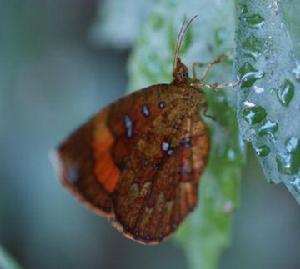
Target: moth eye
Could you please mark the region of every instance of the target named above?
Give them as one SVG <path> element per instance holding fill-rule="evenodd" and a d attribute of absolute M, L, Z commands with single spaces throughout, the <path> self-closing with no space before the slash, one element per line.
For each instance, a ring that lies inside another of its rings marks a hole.
<path fill-rule="evenodd" d="M 188 77 L 188 72 L 185 71 L 181 73 L 182 79 L 187 79 Z"/>

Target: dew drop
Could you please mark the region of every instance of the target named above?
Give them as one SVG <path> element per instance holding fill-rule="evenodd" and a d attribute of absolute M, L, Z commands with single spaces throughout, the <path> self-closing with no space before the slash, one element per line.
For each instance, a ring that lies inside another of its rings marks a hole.
<path fill-rule="evenodd" d="M 288 139 L 285 144 L 286 146 L 287 151 L 290 152 L 294 151 L 297 147 L 299 144 L 299 139 L 295 137 L 292 137 Z"/>
<path fill-rule="evenodd" d="M 244 14 L 248 13 L 248 9 L 247 5 L 243 4 L 240 5 L 241 11 L 241 13 Z"/>
<path fill-rule="evenodd" d="M 286 151 L 278 155 L 277 160 L 278 169 L 280 173 L 289 175 L 293 175 L 299 172 L 300 168 L 300 148 L 299 139 L 295 137 L 290 137 L 285 143 Z"/>
<path fill-rule="evenodd" d="M 248 23 L 249 27 L 259 29 L 263 27 L 264 23 L 264 18 L 258 14 L 254 14 L 252 15 L 251 15 L 244 17 L 244 20 Z"/>
<path fill-rule="evenodd" d="M 253 91 L 254 89 L 255 93 L 260 94 L 264 92 L 264 88 L 260 87 L 258 87 L 254 85 L 253 87 Z"/>
<path fill-rule="evenodd" d="M 292 72 L 295 76 L 296 80 L 300 81 L 300 66 L 298 62 L 296 64 L 296 68 L 293 69 Z"/>
<path fill-rule="evenodd" d="M 254 36 L 249 36 L 242 44 L 243 52 L 244 50 L 245 54 L 250 56 L 254 58 L 255 59 L 259 57 L 257 56 L 260 56 L 263 50 L 264 45 L 264 41 L 261 39 L 257 38 Z"/>
<path fill-rule="evenodd" d="M 300 193 L 300 178 L 298 177 L 294 179 L 291 183 L 292 187 L 295 192 Z"/>
<path fill-rule="evenodd" d="M 283 83 L 279 86 L 277 93 L 277 96 L 280 102 L 283 106 L 287 107 L 292 99 L 293 99 L 294 93 L 294 85 L 290 80 L 286 79 L 285 79 Z"/>
<path fill-rule="evenodd" d="M 250 124 L 256 124 L 261 122 L 266 118 L 267 114 L 267 113 L 263 107 L 259 106 L 255 106 L 253 107 L 247 107 L 243 110 L 242 114 L 245 120 Z"/>
<path fill-rule="evenodd" d="M 244 101 L 243 104 L 245 107 L 254 107 L 257 106 L 253 103 L 248 101 Z"/>
<path fill-rule="evenodd" d="M 258 156 L 261 157 L 265 157 L 269 155 L 270 151 L 271 151 L 269 147 L 265 145 L 261 145 L 263 146 L 259 146 L 255 148 L 255 150 Z"/>
<path fill-rule="evenodd" d="M 241 86 L 241 88 L 248 88 L 252 86 L 255 82 L 258 79 L 262 78 L 264 75 L 265 74 L 261 71 L 259 71 L 253 67 L 250 63 L 246 62 L 239 70 L 239 73 L 242 81 Z"/>
<path fill-rule="evenodd" d="M 262 137 L 262 136 L 269 135 L 273 136 L 278 130 L 278 123 L 274 122 L 270 120 L 267 121 L 261 126 L 258 131 L 258 135 Z"/>
<path fill-rule="evenodd" d="M 276 159 L 279 172 L 283 174 L 287 174 L 290 175 L 295 173 L 292 171 L 291 170 L 291 163 L 290 165 L 291 159 L 291 155 L 287 153 L 282 153 L 278 155 Z"/>

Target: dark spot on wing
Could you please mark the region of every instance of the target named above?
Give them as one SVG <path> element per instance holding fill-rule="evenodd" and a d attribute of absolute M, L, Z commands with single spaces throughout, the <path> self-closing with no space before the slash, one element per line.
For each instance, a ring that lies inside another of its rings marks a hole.
<path fill-rule="evenodd" d="M 133 122 L 131 118 L 127 115 L 125 115 L 123 120 L 125 128 L 126 128 L 127 133 L 127 137 L 130 138 L 133 136 Z"/>
<path fill-rule="evenodd" d="M 180 143 L 183 148 L 189 148 L 191 145 L 191 138 L 189 137 L 185 137 Z"/>
<path fill-rule="evenodd" d="M 149 117 L 150 115 L 150 110 L 147 104 L 144 104 L 142 107 L 142 113 L 144 116 L 145 117 Z"/>
<path fill-rule="evenodd" d="M 166 105 L 164 101 L 160 101 L 158 104 L 158 107 L 162 109 L 165 108 Z"/>

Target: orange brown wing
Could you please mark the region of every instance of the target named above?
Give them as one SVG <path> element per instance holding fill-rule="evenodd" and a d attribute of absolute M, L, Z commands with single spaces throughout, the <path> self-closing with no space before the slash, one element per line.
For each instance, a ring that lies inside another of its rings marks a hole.
<path fill-rule="evenodd" d="M 130 238 L 145 244 L 155 244 L 165 239 L 175 230 L 197 203 L 198 185 L 199 179 L 207 163 L 208 153 L 208 137 L 207 130 L 195 113 L 191 118 L 186 118 L 180 127 L 181 131 L 169 136 L 169 139 L 164 136 L 155 135 L 151 132 L 152 128 L 147 133 L 142 136 L 137 144 L 145 145 L 145 149 L 158 149 L 155 154 L 145 151 L 137 146 L 132 152 L 128 159 L 126 167 L 123 171 L 119 182 L 113 195 L 114 220 L 115 226 Z M 168 139 L 169 148 L 160 146 Z"/>
<path fill-rule="evenodd" d="M 95 166 L 95 160 L 93 142 L 94 144 L 94 131 L 96 127 L 96 117 L 90 120 L 76 131 L 59 146 L 55 153 L 56 160 L 55 161 L 60 178 L 64 186 L 69 189 L 72 193 L 89 207 L 101 215 L 111 215 L 112 207 L 111 199 L 104 186 L 97 178 L 94 172 Z M 98 115 L 98 118 L 105 117 L 105 113 Z M 102 135 L 106 136 L 105 131 Z"/>
<path fill-rule="evenodd" d="M 208 148 L 208 139 L 206 127 L 196 114 L 199 108 L 199 93 L 196 89 L 165 84 L 161 84 L 146 88 L 121 99 L 102 110 L 61 144 L 57 150 L 57 155 L 60 171 L 60 177 L 64 185 L 80 199 L 99 214 L 109 216 L 120 230 L 129 237 L 143 243 L 156 243 L 162 240 L 175 230 L 189 212 L 193 209 L 197 202 L 198 180 L 207 162 Z"/>
<path fill-rule="evenodd" d="M 136 92 L 118 100 L 102 110 L 81 127 L 71 134 L 57 149 L 54 155 L 56 168 L 58 171 L 60 179 L 65 187 L 70 190 L 73 194 L 98 214 L 108 216 L 112 214 L 112 209 L 111 194 L 120 178 L 120 175 L 126 162 L 126 156 L 131 154 L 131 148 L 136 142 L 135 133 L 141 133 L 149 122 L 148 107 L 144 104 L 147 99 L 148 94 L 153 94 L 155 89 L 154 86 Z M 159 112 L 159 107 L 152 109 L 151 114 Z M 130 123 L 135 125 L 130 127 Z M 111 149 L 114 145 L 114 150 Z"/>

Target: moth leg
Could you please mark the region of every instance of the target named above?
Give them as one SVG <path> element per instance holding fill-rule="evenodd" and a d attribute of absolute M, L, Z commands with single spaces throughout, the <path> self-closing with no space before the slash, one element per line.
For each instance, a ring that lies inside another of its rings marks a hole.
<path fill-rule="evenodd" d="M 226 53 L 220 56 L 216 59 L 212 61 L 206 63 L 202 63 L 198 62 L 193 63 L 192 67 L 193 73 L 193 79 L 195 80 L 197 79 L 196 68 L 200 68 L 206 65 L 207 65 L 206 69 L 204 71 L 202 76 L 199 80 L 201 81 L 205 79 L 207 76 L 212 67 L 216 64 L 221 63 L 227 58 L 228 58 L 228 53 Z"/>
<path fill-rule="evenodd" d="M 192 65 L 193 80 L 198 80 L 197 77 L 196 69 L 199 68 L 203 67 L 204 66 L 208 65 L 208 63 L 196 62 L 195 61 Z"/>
<path fill-rule="evenodd" d="M 213 61 L 212 61 L 205 63 L 197 62 L 193 63 L 192 67 L 193 73 L 193 79 L 197 79 L 197 77 L 196 68 L 200 68 L 206 65 L 208 65 L 207 66 L 204 71 L 202 75 L 199 79 L 200 80 L 204 80 L 207 76 L 209 72 L 213 66 L 214 65 L 223 61 L 224 61 L 225 57 L 224 59 L 223 56 L 221 56 L 219 57 Z"/>
<path fill-rule="evenodd" d="M 201 82 L 202 81 L 198 82 L 197 81 L 192 83 L 191 82 L 191 87 L 192 86 L 198 89 L 204 89 L 202 88 L 213 89 L 221 89 L 229 87 L 234 87 L 236 86 L 241 82 L 239 81 L 227 83 L 223 83 L 219 84 L 219 83 L 210 84 Z"/>

